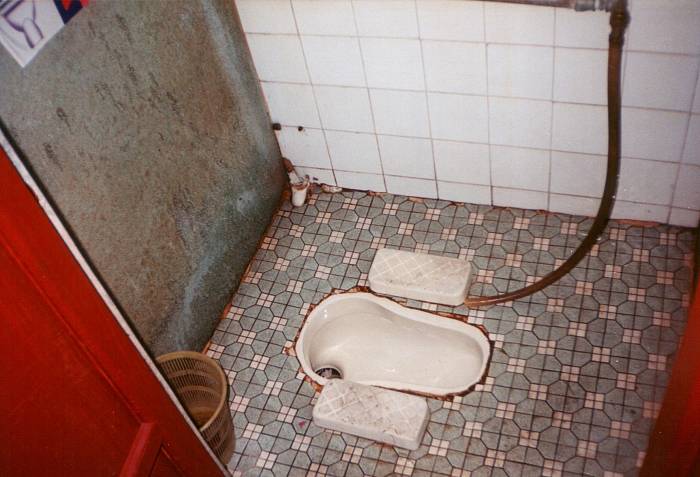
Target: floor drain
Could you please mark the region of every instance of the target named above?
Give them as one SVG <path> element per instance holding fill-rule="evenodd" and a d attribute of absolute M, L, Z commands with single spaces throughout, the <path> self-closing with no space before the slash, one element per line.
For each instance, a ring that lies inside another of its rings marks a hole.
<path fill-rule="evenodd" d="M 316 374 L 325 379 L 338 379 L 342 378 L 342 373 L 337 368 L 330 366 L 324 366 L 315 370 Z"/>

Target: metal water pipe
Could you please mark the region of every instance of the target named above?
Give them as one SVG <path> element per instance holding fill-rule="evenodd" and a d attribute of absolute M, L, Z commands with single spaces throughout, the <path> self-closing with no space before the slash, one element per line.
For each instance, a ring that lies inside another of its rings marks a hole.
<path fill-rule="evenodd" d="M 467 297 L 464 304 L 468 307 L 478 307 L 507 302 L 528 296 L 556 282 L 576 267 L 596 243 L 608 224 L 612 211 L 616 195 L 620 171 L 621 115 L 621 68 L 624 34 L 629 21 L 629 16 L 626 0 L 492 0 L 523 4 L 557 6 L 572 8 L 581 8 L 588 5 L 593 9 L 599 7 L 610 10 L 610 21 L 611 31 L 609 37 L 607 85 L 608 107 L 608 155 L 605 185 L 598 212 L 588 233 L 574 252 L 562 265 L 534 283 L 517 290 L 492 296 Z"/>
<path fill-rule="evenodd" d="M 579 11 L 611 11 L 616 3 L 619 1 L 616 0 L 489 0 L 492 1 L 506 3 L 524 4 L 531 5 L 573 9 Z"/>

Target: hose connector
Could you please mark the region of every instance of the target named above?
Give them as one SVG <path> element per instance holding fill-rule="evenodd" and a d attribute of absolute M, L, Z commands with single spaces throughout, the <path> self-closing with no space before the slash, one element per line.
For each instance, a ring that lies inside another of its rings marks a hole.
<path fill-rule="evenodd" d="M 624 42 L 624 37 L 625 31 L 629 23 L 630 19 L 629 13 L 627 7 L 627 0 L 616 0 L 611 11 L 610 18 L 611 33 L 610 34 L 609 41 L 611 46 L 617 46 L 621 47 Z"/>

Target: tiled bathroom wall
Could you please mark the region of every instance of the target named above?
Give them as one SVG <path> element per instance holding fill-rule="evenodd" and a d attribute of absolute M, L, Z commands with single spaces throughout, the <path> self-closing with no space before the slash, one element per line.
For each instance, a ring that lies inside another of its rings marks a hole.
<path fill-rule="evenodd" d="M 608 15 L 482 1 L 398 0 L 236 0 L 237 5 L 273 122 L 283 124 L 277 135 L 284 155 L 319 181 L 353 188 L 475 203 L 549 210 L 594 216 L 604 181 L 607 143 L 606 78 Z M 633 0 L 624 61 L 623 96 L 623 157 L 621 181 L 614 216 L 695 226 L 700 218 L 700 2 L 693 0 Z"/>

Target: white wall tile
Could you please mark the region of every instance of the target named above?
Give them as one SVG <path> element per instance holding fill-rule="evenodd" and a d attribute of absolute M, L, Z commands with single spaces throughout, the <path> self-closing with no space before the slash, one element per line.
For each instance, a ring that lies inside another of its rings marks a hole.
<path fill-rule="evenodd" d="M 693 89 L 697 78 L 698 66 L 698 58 L 685 56 L 677 56 L 665 54 L 639 53 L 629 52 L 627 56 L 623 94 L 623 105 L 631 106 L 688 111 L 692 108 Z"/>
<path fill-rule="evenodd" d="M 247 40 L 259 79 L 266 81 L 276 81 L 305 83 L 309 81 L 299 38 L 294 36 L 263 35 L 257 34 L 247 34 Z"/>
<path fill-rule="evenodd" d="M 370 90 L 371 101 L 377 133 L 384 134 L 420 137 L 429 137 L 428 107 L 424 93 L 382 90 Z"/>
<path fill-rule="evenodd" d="M 550 152 L 545 150 L 529 149 L 499 146 L 491 146 L 491 168 L 492 184 L 496 186 L 510 188 L 543 191 L 547 191 L 549 184 L 549 160 Z"/>
<path fill-rule="evenodd" d="M 352 6 L 350 1 L 342 1 L 338 0 L 328 1 L 304 0 L 293 0 L 292 3 L 299 31 L 302 34 L 341 35 L 356 35 Z"/>
<path fill-rule="evenodd" d="M 281 150 L 283 156 L 291 160 L 294 165 L 305 166 L 317 168 L 330 169 L 331 165 L 324 136 L 323 131 L 316 129 L 305 129 L 299 132 L 296 128 L 290 127 L 284 127 L 277 135 Z"/>
<path fill-rule="evenodd" d="M 308 65 L 311 81 L 315 84 L 321 84 L 345 86 L 365 86 L 365 81 L 359 45 L 356 38 L 336 37 L 302 36 L 302 42 Z"/>
<path fill-rule="evenodd" d="M 272 122 L 276 122 L 290 126 L 321 127 L 311 86 L 307 85 L 283 83 L 262 83 L 261 85 L 269 108 Z"/>
<path fill-rule="evenodd" d="M 462 184 L 440 181 L 438 181 L 438 197 L 443 200 L 447 200 L 459 202 L 491 205 L 491 188 L 487 186 L 466 184 Z"/>
<path fill-rule="evenodd" d="M 547 193 L 543 192 L 522 190 L 493 187 L 493 204 L 497 206 L 508 207 L 507 206 L 530 209 L 547 209 L 548 199 Z"/>
<path fill-rule="evenodd" d="M 415 5 L 415 1 L 399 0 L 388 1 L 384 0 L 354 0 L 354 7 L 359 35 L 364 36 L 392 37 L 403 38 L 418 38 L 418 30 Z"/>
<path fill-rule="evenodd" d="M 689 126 L 686 138 L 686 142 L 683 154 L 683 162 L 700 166 L 700 115 L 693 114 L 690 118 Z"/>
<path fill-rule="evenodd" d="M 385 192 L 386 190 L 383 176 L 374 174 L 340 171 L 335 171 L 335 176 L 337 181 L 337 185 L 345 188 L 361 190 L 366 190 L 378 192 Z"/>
<path fill-rule="evenodd" d="M 670 205 L 672 197 L 674 184 L 678 170 L 677 164 L 635 159 L 623 158 L 617 196 L 621 200 L 650 203 L 661 205 Z"/>
<path fill-rule="evenodd" d="M 612 215 L 612 219 L 627 219 L 666 223 L 670 209 L 669 207 L 649 204 L 643 204 L 617 200 L 613 208 Z"/>
<path fill-rule="evenodd" d="M 607 130 L 607 107 L 559 103 L 554 103 L 554 109 L 552 149 L 592 154 L 607 154 L 607 145 L 608 141 Z M 628 126 L 624 125 L 623 130 Z"/>
<path fill-rule="evenodd" d="M 609 24 L 609 14 L 601 11 L 595 12 L 580 12 L 568 9 L 561 8 L 557 8 L 555 12 L 556 17 L 555 44 L 559 46 L 581 48 L 594 48 L 607 50 L 608 46 L 608 38 L 610 29 Z"/>
<path fill-rule="evenodd" d="M 428 198 L 437 198 L 437 188 L 435 180 L 420 179 L 394 176 L 385 176 L 387 192 L 395 194 L 406 195 L 411 195 Z"/>
<path fill-rule="evenodd" d="M 552 45 L 554 38 L 554 9 L 549 7 L 505 4 L 485 2 L 485 25 L 487 42 L 504 43 L 516 43 L 540 45 Z"/>
<path fill-rule="evenodd" d="M 341 170 L 355 172 L 363 172 L 381 174 L 382 170 L 377 145 L 376 135 L 370 134 L 334 131 L 326 131 L 326 138 L 331 159 L 334 170 Z"/>
<path fill-rule="evenodd" d="M 551 128 L 551 103 L 544 101 L 491 97 L 489 101 L 489 129 L 491 144 L 529 147 L 545 149 L 550 148 Z"/>
<path fill-rule="evenodd" d="M 554 101 L 607 105 L 607 52 L 601 50 L 558 48 L 555 51 Z"/>
<path fill-rule="evenodd" d="M 484 41 L 483 7 L 481 2 L 422 0 L 418 0 L 417 5 L 421 38 L 427 39 L 446 40 L 479 41 Z"/>
<path fill-rule="evenodd" d="M 336 184 L 335 178 L 332 169 L 321 169 L 303 166 L 295 166 L 295 170 L 302 176 L 308 175 L 311 181 L 315 183 L 334 185 Z"/>
<path fill-rule="evenodd" d="M 696 228 L 700 222 L 700 211 L 695 211 L 686 209 L 676 208 L 672 208 L 671 211 L 669 223 L 672 225 L 687 227 Z"/>
<path fill-rule="evenodd" d="M 602 196 L 605 180 L 607 160 L 606 156 L 600 156 L 552 151 L 551 162 L 551 192 L 555 193 L 598 198 Z"/>
<path fill-rule="evenodd" d="M 281 149 L 301 170 L 321 176 L 318 180 L 360 189 L 383 191 L 388 181 L 395 192 L 471 202 L 517 206 L 591 215 L 596 211 L 604 180 L 607 146 L 606 78 L 608 14 L 488 2 L 456 0 L 237 0 L 237 5 L 272 120 L 286 126 L 278 134 Z M 700 213 L 700 87 L 700 1 L 689 0 L 663 4 L 658 0 L 633 0 L 631 29 L 627 36 L 622 131 L 623 169 L 615 216 L 689 225 Z"/>
<path fill-rule="evenodd" d="M 553 54 L 553 48 L 548 47 L 513 45 L 499 45 L 489 44 L 488 49 L 488 78 L 489 94 L 499 96 L 521 97 L 539 99 L 552 99 Z"/>
<path fill-rule="evenodd" d="M 433 153 L 430 139 L 409 138 L 405 137 L 379 135 L 378 140 L 380 152 L 384 173 L 390 175 L 403 176 L 432 179 L 435 177 L 433 161 Z"/>
<path fill-rule="evenodd" d="M 622 155 L 629 157 L 678 162 L 681 157 L 687 122 L 688 118 L 687 114 L 674 112 L 631 108 L 622 108 Z"/>
<path fill-rule="evenodd" d="M 488 111 L 486 97 L 476 96 L 466 96 L 438 93 L 429 93 L 428 98 L 433 138 L 485 143 L 488 142 Z"/>
<path fill-rule="evenodd" d="M 681 165 L 680 171 L 673 202 L 673 206 L 677 207 L 688 208 L 695 210 L 700 210 L 700 167 L 689 165 Z"/>
<path fill-rule="evenodd" d="M 628 48 L 632 50 L 655 51 L 673 53 L 700 54 L 700 35 L 698 35 L 698 25 L 700 25 L 700 3 L 693 0 L 683 1 L 635 0 L 631 5 L 631 19 L 628 37 Z"/>
<path fill-rule="evenodd" d="M 549 210 L 553 212 L 587 216 L 591 217 L 596 215 L 599 205 L 600 200 L 586 197 L 582 197 L 559 194 L 550 194 L 549 201 Z"/>
<path fill-rule="evenodd" d="M 236 0 L 236 5 L 244 31 L 248 33 L 269 33 L 292 34 L 297 32 L 291 5 L 289 0 Z"/>
<path fill-rule="evenodd" d="M 314 92 L 324 128 L 360 132 L 373 132 L 374 130 L 368 92 L 365 88 L 332 87 L 328 86 L 314 86 Z"/>
<path fill-rule="evenodd" d="M 444 141 L 434 141 L 435 166 L 438 180 L 442 181 L 484 185 L 490 185 L 490 161 L 489 146 L 485 144 L 479 144 Z"/>
<path fill-rule="evenodd" d="M 487 91 L 486 68 L 486 49 L 484 44 L 425 40 L 422 43 L 427 89 L 431 91 L 478 94 L 485 95 Z"/>
<path fill-rule="evenodd" d="M 362 53 L 368 82 L 369 87 L 399 89 L 420 90 L 425 88 L 420 45 L 419 40 L 372 38 L 361 38 Z"/>

